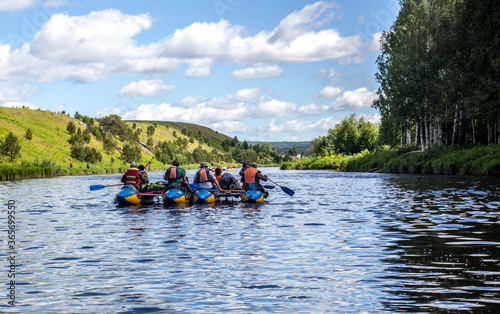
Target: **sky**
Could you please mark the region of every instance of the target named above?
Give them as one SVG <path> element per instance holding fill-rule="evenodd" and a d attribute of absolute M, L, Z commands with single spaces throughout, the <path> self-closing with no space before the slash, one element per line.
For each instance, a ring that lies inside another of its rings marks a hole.
<path fill-rule="evenodd" d="M 199 124 L 242 141 L 307 141 L 328 134 L 328 130 L 353 113 L 375 123 L 380 121 L 380 114 L 371 107 L 378 85 L 375 79 L 377 57 L 380 53 L 380 35 L 391 27 L 399 11 L 398 0 L 356 0 L 318 1 L 296 0 L 206 0 L 178 1 L 155 0 L 141 1 L 106 0 L 0 0 L 0 107 L 23 107 L 99 117 L 116 114 L 127 120 L 151 120 L 185 122 Z"/>

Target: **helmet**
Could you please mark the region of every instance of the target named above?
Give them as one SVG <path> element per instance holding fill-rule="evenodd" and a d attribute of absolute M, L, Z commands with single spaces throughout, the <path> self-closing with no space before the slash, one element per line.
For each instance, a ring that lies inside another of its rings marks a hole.
<path fill-rule="evenodd" d="M 252 167 L 257 168 L 257 163 L 255 162 L 253 162 L 249 165 Z"/>
<path fill-rule="evenodd" d="M 132 162 L 130 165 L 131 168 L 137 167 L 138 166 L 136 162 Z"/>
<path fill-rule="evenodd" d="M 208 167 L 208 164 L 206 162 L 202 162 L 200 165 L 201 168 L 206 167 Z"/>

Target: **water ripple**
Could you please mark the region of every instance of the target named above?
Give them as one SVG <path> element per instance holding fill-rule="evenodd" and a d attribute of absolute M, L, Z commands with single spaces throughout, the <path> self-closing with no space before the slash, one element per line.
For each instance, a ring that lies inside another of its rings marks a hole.
<path fill-rule="evenodd" d="M 498 307 L 500 284 L 498 220 L 500 201 L 500 187 L 495 178 L 464 177 L 408 176 L 320 171 L 280 171 L 276 168 L 263 168 L 264 172 L 282 185 L 296 191 L 292 198 L 278 189 L 273 189 L 267 203 L 260 205 L 191 206 L 165 209 L 161 205 L 116 208 L 112 201 L 118 187 L 89 192 L 89 185 L 117 183 L 120 175 L 106 175 L 26 180 L 5 183 L 21 207 L 17 220 L 19 227 L 19 266 L 17 296 L 22 313 L 61 312 L 93 313 L 97 312 L 130 313 L 282 312 L 293 313 L 351 312 L 355 313 L 477 311 L 492 312 Z M 162 171 L 150 173 L 152 179 L 161 178 Z M 45 192 L 57 188 L 57 198 Z M 42 201 L 34 195 L 47 195 Z M 188 170 L 188 176 L 193 177 L 194 171 Z"/>

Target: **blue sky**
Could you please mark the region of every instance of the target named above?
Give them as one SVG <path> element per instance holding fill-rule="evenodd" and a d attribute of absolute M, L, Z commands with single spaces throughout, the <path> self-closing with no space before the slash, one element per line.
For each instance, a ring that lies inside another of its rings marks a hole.
<path fill-rule="evenodd" d="M 327 133 L 338 122 L 353 113 L 377 123 L 381 117 L 371 106 L 378 86 L 374 78 L 381 31 L 389 30 L 399 11 L 398 0 L 321 1 L 283 0 L 134 1 L 78 0 L 1 0 L 0 5 L 0 105 L 10 107 L 23 106 L 73 114 L 77 112 L 94 118 L 116 113 L 126 120 L 151 120 L 188 122 L 203 125 L 240 140 L 277 141 L 306 141 Z"/>

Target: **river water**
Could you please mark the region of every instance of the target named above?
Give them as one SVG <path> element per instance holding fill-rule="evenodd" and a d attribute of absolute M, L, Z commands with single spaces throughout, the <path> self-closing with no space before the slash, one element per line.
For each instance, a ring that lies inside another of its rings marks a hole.
<path fill-rule="evenodd" d="M 270 196 L 263 205 L 245 205 L 193 206 L 181 208 L 165 208 L 161 205 L 130 208 L 116 208 L 112 200 L 120 187 L 110 187 L 91 192 L 88 186 L 117 184 L 121 175 L 99 175 L 0 182 L 3 204 L 0 220 L 2 285 L 0 312 L 37 313 L 209 313 L 222 312 L 245 313 L 326 313 L 443 312 L 497 312 L 500 307 L 500 181 L 498 177 L 418 176 L 322 171 L 281 171 L 277 168 L 261 168 L 276 182 L 296 192 L 291 198 L 278 187 L 270 190 Z M 8 248 L 8 222 L 15 225 L 14 248 Z M 7 217 L 8 202 L 15 203 L 15 217 Z M 150 172 L 150 180 L 161 180 L 162 171 Z M 15 271 L 15 287 L 7 276 Z M 195 171 L 189 169 L 188 176 L 192 180 Z M 13 294 L 16 307 L 9 306 Z"/>

